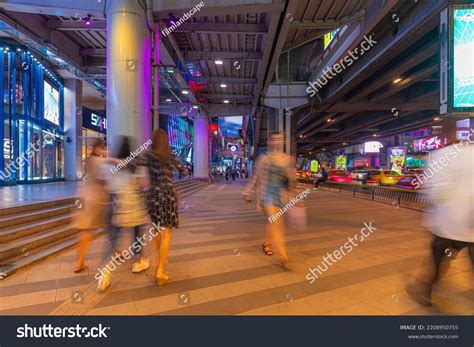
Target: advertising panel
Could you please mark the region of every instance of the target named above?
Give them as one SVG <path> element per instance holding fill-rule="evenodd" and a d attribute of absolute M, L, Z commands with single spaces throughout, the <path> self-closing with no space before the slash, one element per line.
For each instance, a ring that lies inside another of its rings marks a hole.
<path fill-rule="evenodd" d="M 47 81 L 44 81 L 44 119 L 56 125 L 59 125 L 59 91 L 51 86 Z"/>
<path fill-rule="evenodd" d="M 336 159 L 336 169 L 341 170 L 346 170 L 347 166 L 347 157 L 345 156 L 337 156 Z"/>
<path fill-rule="evenodd" d="M 452 104 L 455 110 L 464 109 L 470 109 L 474 108 L 474 64 L 472 63 L 474 60 L 474 8 L 471 7 L 467 8 L 454 8 L 452 12 L 453 48 L 453 87 Z"/>
<path fill-rule="evenodd" d="M 389 163 L 389 169 L 393 171 L 398 171 L 396 172 L 402 173 L 405 171 L 406 165 L 406 159 L 407 147 L 405 146 L 400 146 L 396 147 L 391 147 L 388 149 Z"/>

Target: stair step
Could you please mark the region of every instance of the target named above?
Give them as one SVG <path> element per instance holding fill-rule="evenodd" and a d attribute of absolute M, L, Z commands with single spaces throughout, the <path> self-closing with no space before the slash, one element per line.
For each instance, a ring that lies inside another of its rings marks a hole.
<path fill-rule="evenodd" d="M 0 279 L 5 276 L 9 276 L 20 269 L 43 260 L 50 256 L 74 246 L 78 241 L 76 235 L 79 231 L 72 227 L 70 223 L 77 198 L 70 198 L 13 207 L 0 210 L 0 273 Z M 178 196 L 183 199 L 208 186 L 207 180 L 198 179 L 175 181 L 175 188 Z M 93 233 L 99 235 L 103 230 Z"/>
<path fill-rule="evenodd" d="M 63 214 L 55 217 L 39 221 L 32 222 L 0 230 L 0 245 L 9 242 L 19 239 L 23 237 L 27 237 L 34 234 L 43 232 L 52 228 L 67 224 L 71 221 L 71 214 Z"/>
<path fill-rule="evenodd" d="M 27 255 L 36 248 L 38 248 L 71 235 L 77 233 L 77 230 L 73 228 L 68 224 L 53 228 L 47 232 L 41 233 L 17 241 L 11 242 L 7 244 L 0 247 L 0 261 L 4 261 L 10 258 L 13 258 L 20 255 Z"/>
<path fill-rule="evenodd" d="M 26 204 L 5 208 L 0 209 L 0 216 L 6 216 L 20 213 L 25 212 L 30 212 L 43 209 L 65 205 L 69 205 L 73 204 L 78 199 L 75 197 L 64 199 L 60 199 L 48 201 L 36 203 Z"/>
<path fill-rule="evenodd" d="M 0 264 L 0 280 L 10 276 L 19 270 L 35 264 L 39 262 L 43 261 L 50 257 L 62 252 L 66 251 L 74 246 L 78 243 L 78 239 L 76 235 L 75 235 L 64 238 L 53 244 L 48 244 L 40 248 L 36 249 L 26 256 L 22 256 L 9 259 L 7 264 L 2 267 Z M 93 233 L 93 237 L 97 237 L 103 233 L 103 230 L 98 230 Z"/>
<path fill-rule="evenodd" d="M 0 230 L 11 227 L 36 221 L 44 220 L 44 219 L 57 216 L 66 214 L 72 211 L 72 209 L 76 206 L 69 204 L 55 207 L 51 207 L 44 209 L 40 209 L 32 211 L 18 213 L 2 217 L 0 217 Z"/>

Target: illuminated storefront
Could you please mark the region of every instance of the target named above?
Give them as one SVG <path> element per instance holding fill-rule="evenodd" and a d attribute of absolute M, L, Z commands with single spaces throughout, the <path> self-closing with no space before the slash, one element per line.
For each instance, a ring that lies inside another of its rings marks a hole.
<path fill-rule="evenodd" d="M 2 171 L 0 178 L 0 184 L 7 185 L 18 183 L 57 180 L 64 179 L 64 143 L 63 120 L 63 86 L 60 80 L 24 47 L 9 45 L 0 42 L 0 63 L 4 77 L 0 81 L 0 88 L 3 92 L 3 106 L 0 110 L 0 116 L 3 122 L 3 128 L 1 132 L 1 141 L 3 145 L 3 154 L 0 158 L 0 167 Z"/>
<path fill-rule="evenodd" d="M 86 158 L 92 154 L 93 147 L 97 140 L 101 139 L 106 143 L 107 124 L 107 120 L 104 112 L 93 110 L 83 106 L 82 115 L 82 147 L 82 157 L 81 155 L 82 160 L 83 170 L 84 170 Z"/>

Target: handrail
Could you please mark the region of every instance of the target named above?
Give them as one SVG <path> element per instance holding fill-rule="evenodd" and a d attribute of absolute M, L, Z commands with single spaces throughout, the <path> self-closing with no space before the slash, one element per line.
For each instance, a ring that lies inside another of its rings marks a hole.
<path fill-rule="evenodd" d="M 391 204 L 397 209 L 400 207 L 423 211 L 430 205 L 429 203 L 427 194 L 423 191 L 407 189 L 396 187 L 361 184 L 330 182 L 329 181 L 320 183 L 321 189 L 327 188 L 327 191 L 333 192 L 334 190 L 338 190 L 340 194 L 352 195 L 354 197 L 368 199 L 374 201 Z M 298 178 L 299 182 L 312 184 L 314 180 L 308 179 L 302 179 Z"/>

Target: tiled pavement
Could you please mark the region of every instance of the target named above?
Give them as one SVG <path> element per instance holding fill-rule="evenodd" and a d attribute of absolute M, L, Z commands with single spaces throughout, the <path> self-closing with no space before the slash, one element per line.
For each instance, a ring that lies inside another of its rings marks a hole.
<path fill-rule="evenodd" d="M 423 213 L 323 191 L 312 191 L 306 200 L 310 225 L 306 231 L 287 230 L 287 245 L 293 261 L 293 271 L 286 271 L 276 265 L 275 259 L 262 255 L 261 246 L 266 221 L 253 204 L 246 204 L 239 195 L 244 185 L 240 183 L 221 183 L 209 187 L 180 202 L 181 212 L 181 228 L 174 231 L 168 269 L 172 281 L 161 287 L 156 287 L 153 280 L 154 268 L 136 276 L 130 272 L 131 262 L 124 263 L 113 275 L 111 288 L 104 294 L 95 291 L 94 274 L 100 261 L 105 238 L 97 239 L 92 245 L 88 259 L 89 271 L 83 274 L 72 273 L 77 250 L 69 251 L 0 281 L 0 314 L 37 315 L 42 314 L 65 315 L 274 315 L 393 315 L 474 314 L 474 296 L 473 273 L 465 251 L 450 261 L 450 268 L 434 294 L 435 306 L 424 308 L 411 301 L 403 290 L 416 274 L 423 272 L 429 252 L 430 235 L 422 226 Z M 307 270 L 321 264 L 323 255 L 340 248 L 370 220 L 377 230 L 361 244 L 333 265 L 312 285 L 306 279 Z M 122 238 L 122 249 L 127 248 L 132 236 L 127 233 Z M 146 251 L 153 255 L 153 246 Z M 153 256 L 153 264 L 158 260 Z"/>

